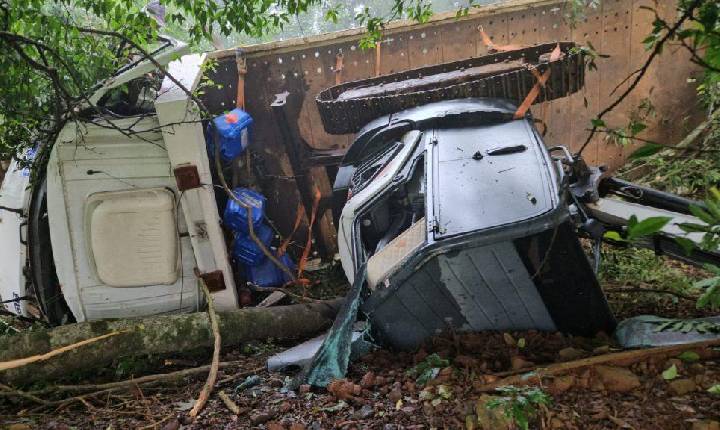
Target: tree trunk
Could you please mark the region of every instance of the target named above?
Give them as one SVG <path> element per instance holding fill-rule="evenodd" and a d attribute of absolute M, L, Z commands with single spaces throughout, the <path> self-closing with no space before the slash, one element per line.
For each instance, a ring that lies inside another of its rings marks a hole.
<path fill-rule="evenodd" d="M 26 332 L 15 335 L 0 337 L 0 362 L 46 353 L 57 348 L 114 331 L 123 331 L 117 335 L 64 353 L 46 361 L 0 372 L 0 381 L 17 385 L 24 385 L 35 381 L 52 379 L 78 371 L 85 371 L 104 366 L 121 357 L 145 354 L 164 354 L 181 352 L 213 345 L 213 337 L 207 313 L 194 313 L 150 317 L 146 318 L 87 322 L 57 327 L 52 329 Z M 308 337 L 330 326 L 342 302 L 342 298 L 323 302 L 266 308 L 247 308 L 218 314 L 223 346 L 232 346 L 243 342 L 270 338 L 287 339 Z"/>

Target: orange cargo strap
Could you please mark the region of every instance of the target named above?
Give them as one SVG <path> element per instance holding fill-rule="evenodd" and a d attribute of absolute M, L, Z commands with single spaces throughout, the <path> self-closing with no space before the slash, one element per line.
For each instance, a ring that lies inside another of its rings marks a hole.
<path fill-rule="evenodd" d="M 516 50 L 523 49 L 523 46 L 519 45 L 496 45 L 487 34 L 484 30 L 482 24 L 477 27 L 480 32 L 483 44 L 487 47 L 489 51 L 494 52 L 507 52 Z"/>
<path fill-rule="evenodd" d="M 549 78 L 551 71 L 549 68 L 541 75 L 535 68 L 529 70 L 535 77 L 537 81 L 515 113 L 513 118 L 518 119 L 522 119 L 530 107 L 539 95 L 541 88 L 544 88 Z M 550 55 L 550 62 L 557 61 L 562 55 L 559 43 Z"/>
<path fill-rule="evenodd" d="M 338 85 L 342 82 L 342 72 L 344 67 L 343 64 L 343 54 L 339 52 L 336 56 L 335 73 L 335 84 Z"/>
<path fill-rule="evenodd" d="M 315 187 L 315 192 L 311 214 L 308 229 L 307 241 L 300 260 L 298 263 L 298 272 L 297 276 L 298 280 L 302 280 L 302 275 L 310 253 L 312 245 L 312 230 L 316 217 L 317 211 L 321 197 L 320 191 Z"/>
<path fill-rule="evenodd" d="M 381 66 L 381 44 L 378 40 L 375 44 L 375 51 L 376 55 L 375 62 L 375 76 L 380 76 Z"/>
<path fill-rule="evenodd" d="M 301 222 L 304 212 L 302 202 L 299 202 L 296 212 L 296 217 L 293 229 L 289 236 L 284 240 L 278 249 L 278 256 L 281 256 L 285 254 L 288 247 Z"/>
<path fill-rule="evenodd" d="M 247 63 L 245 58 L 243 55 L 241 50 L 236 50 L 236 64 L 238 75 L 237 87 L 236 100 L 236 107 L 240 108 L 245 110 L 245 76 L 247 72 Z"/>

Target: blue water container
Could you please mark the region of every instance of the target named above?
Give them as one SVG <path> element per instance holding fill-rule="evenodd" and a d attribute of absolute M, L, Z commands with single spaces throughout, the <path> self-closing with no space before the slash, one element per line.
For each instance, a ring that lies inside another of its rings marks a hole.
<path fill-rule="evenodd" d="M 252 208 L 252 219 L 253 225 L 256 229 L 261 223 L 264 216 L 266 199 L 263 195 L 253 190 L 245 188 L 236 188 L 232 191 L 243 204 Z M 248 211 L 236 201 L 230 198 L 227 203 L 224 211 L 223 218 L 224 224 L 229 228 L 235 232 L 240 232 L 249 233 L 248 226 Z"/>
<path fill-rule="evenodd" d="M 290 276 L 286 273 L 267 257 L 263 262 L 258 265 L 253 266 L 249 265 L 245 265 L 245 270 L 247 281 L 259 287 L 265 288 L 282 286 L 291 281 Z M 285 254 L 277 259 L 291 271 L 295 271 L 295 265 L 288 255 Z"/>
<path fill-rule="evenodd" d="M 242 154 L 249 144 L 249 128 L 253 123 L 252 117 L 246 112 L 239 108 L 236 108 L 229 112 L 212 119 L 216 129 L 220 147 L 220 152 L 222 160 L 226 162 L 233 160 Z M 208 140 L 209 151 L 211 155 L 214 153 L 214 143 L 212 138 Z M 215 136 L 211 132 L 210 137 Z"/>
<path fill-rule="evenodd" d="M 246 233 L 242 232 L 238 232 L 235 237 L 232 251 L 232 255 L 236 261 L 252 266 L 260 264 L 266 257 L 256 242 Z M 254 231 L 259 240 L 268 248 L 273 238 L 273 231 L 266 225 L 263 222 L 254 229 Z"/>

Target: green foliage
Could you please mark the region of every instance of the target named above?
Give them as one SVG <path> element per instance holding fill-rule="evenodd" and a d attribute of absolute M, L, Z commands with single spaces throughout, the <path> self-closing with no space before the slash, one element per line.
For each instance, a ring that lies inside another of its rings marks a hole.
<path fill-rule="evenodd" d="M 700 358 L 699 354 L 693 351 L 684 351 L 684 352 L 680 354 L 677 358 L 684 362 L 688 363 L 692 363 L 698 361 Z"/>
<path fill-rule="evenodd" d="M 437 375 L 442 368 L 449 366 L 449 361 L 441 358 L 438 354 L 435 353 L 427 356 L 423 361 L 407 371 L 408 375 L 416 378 L 416 382 L 421 385 L 425 385 L 430 380 L 437 376 Z"/>
<path fill-rule="evenodd" d="M 720 395 L 720 384 L 715 384 L 707 390 L 707 392 L 716 395 Z"/>
<path fill-rule="evenodd" d="M 703 334 L 710 333 L 720 333 L 720 324 L 707 321 L 672 319 L 658 324 L 655 331 L 659 332 L 666 331 L 672 331 L 686 333 L 693 331 Z"/>
<path fill-rule="evenodd" d="M 487 408 L 491 410 L 501 408 L 505 416 L 510 419 L 521 429 L 528 430 L 530 420 L 536 416 L 538 408 L 543 405 L 547 405 L 551 403 L 551 397 L 539 388 L 535 387 L 524 387 L 506 386 L 497 388 L 503 395 L 487 402 Z"/>
<path fill-rule="evenodd" d="M 647 284 L 659 289 L 687 293 L 691 287 L 699 278 L 691 277 L 681 270 L 668 264 L 666 259 L 655 255 L 653 251 L 646 249 L 630 248 L 619 248 L 609 247 L 603 251 L 603 258 L 606 263 L 601 266 L 600 278 L 603 283 L 609 283 L 621 285 L 636 286 Z"/>
<path fill-rule="evenodd" d="M 605 238 L 615 241 L 624 242 L 632 242 L 644 237 L 652 235 L 659 232 L 672 219 L 669 217 L 649 217 L 639 221 L 635 215 L 633 215 L 628 219 L 628 224 L 625 230 L 622 234 L 615 231 L 609 231 L 605 233 Z"/>
<path fill-rule="evenodd" d="M 712 272 L 715 276 L 699 281 L 693 284 L 694 287 L 703 291 L 700 297 L 699 297 L 696 305 L 698 309 L 708 307 L 713 310 L 720 309 L 720 268 L 712 265 L 705 265 L 706 270 Z"/>
<path fill-rule="evenodd" d="M 678 377 L 678 372 L 677 368 L 674 363 L 667 369 L 662 372 L 662 375 L 663 379 L 668 380 L 672 380 Z"/>

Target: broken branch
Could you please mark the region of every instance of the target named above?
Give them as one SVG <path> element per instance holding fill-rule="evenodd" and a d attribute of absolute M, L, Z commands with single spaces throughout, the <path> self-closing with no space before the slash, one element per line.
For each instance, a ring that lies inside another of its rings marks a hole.
<path fill-rule="evenodd" d="M 205 384 L 194 406 L 188 415 L 194 419 L 203 407 L 207 401 L 215 383 L 217 376 L 219 359 L 221 344 L 221 335 L 219 329 L 217 316 L 215 312 L 213 300 L 206 283 L 200 276 L 199 278 L 203 292 L 208 302 L 208 314 L 211 322 L 211 326 L 214 339 L 213 355 L 209 374 Z"/>

